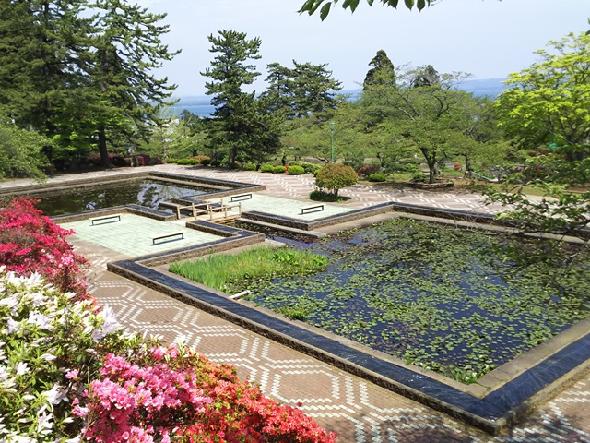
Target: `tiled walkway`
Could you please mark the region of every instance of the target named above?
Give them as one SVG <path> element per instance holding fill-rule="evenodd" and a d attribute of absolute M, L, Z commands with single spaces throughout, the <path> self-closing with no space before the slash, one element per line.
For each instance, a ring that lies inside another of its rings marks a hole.
<path fill-rule="evenodd" d="M 121 257 L 112 251 L 80 242 L 77 246 L 80 252 L 91 260 L 90 277 L 93 293 L 100 303 L 112 306 L 122 324 L 131 330 L 161 334 L 167 341 L 182 337 L 212 359 L 235 365 L 242 376 L 258 383 L 267 395 L 289 404 L 301 404 L 301 408 L 331 430 L 337 432 L 341 442 L 502 442 L 590 442 L 590 377 L 585 378 L 542 406 L 525 425 L 516 428 L 510 437 L 491 438 L 442 414 L 256 334 L 231 323 L 106 271 L 105 263 Z M 433 194 L 396 191 L 374 191 L 365 187 L 355 187 L 351 192 L 351 205 L 366 205 L 391 199 L 455 209 L 481 209 L 481 203 L 476 195 Z M 277 195 L 303 198 L 309 192 L 313 180 L 307 176 L 277 176 L 241 172 L 232 173 L 197 170 L 196 174 L 267 185 Z M 166 171 L 187 173 L 187 169 L 168 165 Z M 139 169 L 128 169 L 134 173 Z"/>

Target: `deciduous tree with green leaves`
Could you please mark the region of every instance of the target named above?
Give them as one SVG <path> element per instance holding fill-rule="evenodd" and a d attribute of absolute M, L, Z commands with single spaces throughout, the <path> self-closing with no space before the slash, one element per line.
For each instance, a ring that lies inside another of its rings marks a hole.
<path fill-rule="evenodd" d="M 323 20 L 328 16 L 332 7 L 339 4 L 344 8 L 354 12 L 362 0 L 306 0 L 300 9 L 300 13 L 307 13 L 312 16 L 318 9 L 322 20 Z M 416 7 L 420 10 L 436 2 L 438 0 L 404 0 L 403 4 L 409 9 Z M 396 8 L 402 2 L 398 0 L 379 0 L 384 5 Z M 366 0 L 367 4 L 372 6 L 374 4 L 374 0 Z"/>
<path fill-rule="evenodd" d="M 522 71 L 511 75 L 507 81 L 511 87 L 498 98 L 497 109 L 501 126 L 515 141 L 518 147 L 535 148 L 541 145 L 548 147 L 544 154 L 529 158 L 520 170 L 510 176 L 504 191 L 490 190 L 487 194 L 489 201 L 509 206 L 509 210 L 501 214 L 502 218 L 511 220 L 527 231 L 572 233 L 588 225 L 590 221 L 590 192 L 572 193 L 567 190 L 567 186 L 588 184 L 590 180 L 590 35 L 586 33 L 570 34 L 559 41 L 549 43 L 549 49 L 537 52 L 543 59 Z M 536 184 L 544 189 L 544 196 L 540 199 L 530 198 L 523 193 L 523 187 L 528 184 Z"/>
<path fill-rule="evenodd" d="M 51 141 L 36 132 L 19 128 L 5 118 L 0 117 L 0 179 L 7 177 L 27 177 L 44 178 L 44 168 L 48 166 L 48 161 L 44 153 L 45 148 L 50 145 Z"/>

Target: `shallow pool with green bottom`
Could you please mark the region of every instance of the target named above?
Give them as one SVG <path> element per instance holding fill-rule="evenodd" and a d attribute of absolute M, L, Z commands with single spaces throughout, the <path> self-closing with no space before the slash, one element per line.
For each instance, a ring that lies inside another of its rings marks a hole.
<path fill-rule="evenodd" d="M 100 245 L 129 257 L 135 257 L 158 253 L 184 247 L 199 245 L 222 239 L 224 237 L 187 228 L 179 223 L 159 221 L 137 215 L 124 213 L 115 215 L 121 216 L 121 221 L 105 222 L 97 223 L 93 225 L 90 219 L 81 221 L 62 223 L 62 228 L 75 230 L 75 238 Z M 178 236 L 153 242 L 154 238 L 177 233 L 182 235 L 182 239 Z"/>

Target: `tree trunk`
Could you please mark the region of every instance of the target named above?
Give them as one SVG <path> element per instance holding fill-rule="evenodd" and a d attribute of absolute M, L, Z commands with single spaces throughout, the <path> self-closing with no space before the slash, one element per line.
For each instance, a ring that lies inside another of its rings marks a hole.
<path fill-rule="evenodd" d="M 232 146 L 230 150 L 230 152 L 229 165 L 231 169 L 234 169 L 235 167 L 237 155 L 237 148 L 234 146 Z"/>
<path fill-rule="evenodd" d="M 111 163 L 109 159 L 105 128 L 101 125 L 98 130 L 98 144 L 100 155 L 101 164 L 105 167 L 110 167 Z"/>
<path fill-rule="evenodd" d="M 436 154 L 435 152 L 431 152 L 430 153 L 428 149 L 420 149 L 426 161 L 429 168 L 429 184 L 434 184 L 437 173 L 436 168 Z"/>

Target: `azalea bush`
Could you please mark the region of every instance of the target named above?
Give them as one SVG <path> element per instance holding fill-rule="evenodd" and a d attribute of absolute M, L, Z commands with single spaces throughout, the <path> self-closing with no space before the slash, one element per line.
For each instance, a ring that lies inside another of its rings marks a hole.
<path fill-rule="evenodd" d="M 107 310 L 99 314 L 94 312 L 91 300 L 77 300 L 74 293 L 64 293 L 46 282 L 37 272 L 23 278 L 3 267 L 0 270 L 0 412 L 0 441 L 53 441 L 58 438 L 76 437 L 84 424 L 83 420 L 73 415 L 72 406 L 83 394 L 87 381 L 96 377 L 102 364 L 102 356 L 110 352 L 117 352 L 137 347 L 137 338 L 126 336 L 120 331 Z"/>
<path fill-rule="evenodd" d="M 91 300 L 81 299 L 74 293 L 65 293 L 43 279 L 39 272 L 21 276 L 1 266 L 0 271 L 0 412 L 0 441 L 67 441 L 124 442 L 182 441 L 203 442 L 332 442 L 336 439 L 297 409 L 281 405 L 263 396 L 259 388 L 239 379 L 233 367 L 212 363 L 193 349 L 177 344 L 163 347 L 154 339 L 140 339 L 121 330 L 108 308 L 98 311 Z"/>
<path fill-rule="evenodd" d="M 33 272 L 38 272 L 64 292 L 75 292 L 80 296 L 86 295 L 86 286 L 83 272 L 86 260 L 74 252 L 73 247 L 65 240 L 73 232 L 63 229 L 35 207 L 35 200 L 24 198 L 17 198 L 9 202 L 6 207 L 0 209 L 0 265 L 22 274 Z"/>

